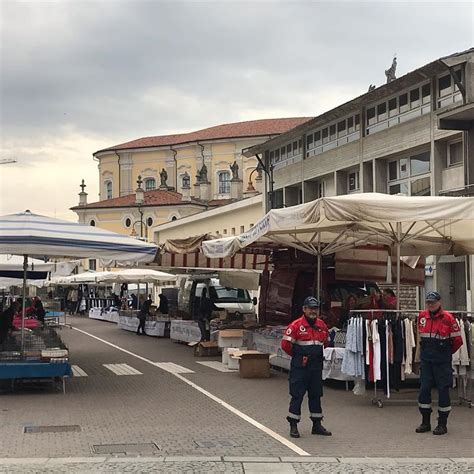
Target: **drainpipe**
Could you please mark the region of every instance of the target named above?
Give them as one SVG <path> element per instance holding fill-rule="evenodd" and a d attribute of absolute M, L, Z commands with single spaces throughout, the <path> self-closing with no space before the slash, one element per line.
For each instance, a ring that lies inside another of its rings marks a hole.
<path fill-rule="evenodd" d="M 178 191 L 178 183 L 177 179 L 178 175 L 177 164 L 177 157 L 176 159 L 177 154 L 177 150 L 176 150 L 171 146 L 170 145 L 170 150 L 171 150 L 173 154 L 173 158 L 175 165 L 175 189 L 177 193 Z"/>

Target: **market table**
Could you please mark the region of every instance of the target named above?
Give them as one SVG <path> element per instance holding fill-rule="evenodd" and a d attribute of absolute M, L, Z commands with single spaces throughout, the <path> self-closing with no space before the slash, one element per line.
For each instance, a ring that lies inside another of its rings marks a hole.
<path fill-rule="evenodd" d="M 150 336 L 165 337 L 169 336 L 170 326 L 170 321 L 166 320 L 147 320 L 145 323 L 145 333 Z M 121 329 L 133 332 L 137 332 L 139 321 L 136 316 L 126 316 L 120 315 L 118 323 L 118 327 Z"/>
<path fill-rule="evenodd" d="M 119 312 L 115 310 L 113 311 L 105 311 L 101 308 L 91 308 L 89 311 L 89 318 L 93 319 L 106 321 L 109 322 L 118 323 L 119 321 Z"/>
<path fill-rule="evenodd" d="M 185 343 L 200 341 L 201 339 L 201 333 L 197 321 L 191 320 L 172 320 L 170 327 L 170 339 L 181 342 L 187 342 Z M 216 340 L 217 336 L 217 332 L 211 332 L 211 340 Z"/>
<path fill-rule="evenodd" d="M 41 362 L 29 361 L 27 362 L 4 362 L 0 363 L 0 379 L 9 379 L 13 381 L 16 379 L 36 379 L 53 378 L 62 377 L 63 393 L 65 393 L 65 378 L 71 376 L 72 372 L 70 364 L 67 362 Z"/>

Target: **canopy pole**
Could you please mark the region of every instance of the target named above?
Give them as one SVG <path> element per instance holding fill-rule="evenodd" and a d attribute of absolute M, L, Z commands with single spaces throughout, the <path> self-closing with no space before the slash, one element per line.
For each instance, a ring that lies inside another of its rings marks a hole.
<path fill-rule="evenodd" d="M 321 268 L 322 264 L 321 245 L 321 238 L 319 233 L 318 236 L 318 243 L 317 264 L 317 297 L 319 301 L 321 294 L 321 281 L 322 273 Z"/>
<path fill-rule="evenodd" d="M 397 310 L 400 310 L 400 290 L 401 268 L 400 251 L 401 241 L 400 243 L 401 237 L 401 222 L 396 222 L 396 233 L 397 237 L 396 244 L 396 248 L 397 270 L 397 276 L 396 297 L 397 295 L 396 302 L 397 302 L 396 307 Z"/>
<path fill-rule="evenodd" d="M 23 269 L 23 277 L 22 300 L 22 307 L 21 330 L 21 358 L 24 359 L 24 331 L 25 323 L 26 301 L 26 284 L 27 274 L 28 260 L 28 256 L 24 254 Z"/>

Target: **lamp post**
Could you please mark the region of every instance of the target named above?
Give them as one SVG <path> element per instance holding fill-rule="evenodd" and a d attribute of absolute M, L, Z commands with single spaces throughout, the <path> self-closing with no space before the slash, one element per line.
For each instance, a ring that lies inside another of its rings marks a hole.
<path fill-rule="evenodd" d="M 143 180 L 142 179 L 140 175 L 139 174 L 137 181 L 137 186 L 135 198 L 135 203 L 137 207 L 138 211 L 140 215 L 140 238 L 143 239 L 143 232 L 144 228 L 143 217 L 143 212 L 142 207 L 144 203 L 144 191 L 142 187 Z M 133 230 L 133 225 L 132 227 L 132 232 Z"/>

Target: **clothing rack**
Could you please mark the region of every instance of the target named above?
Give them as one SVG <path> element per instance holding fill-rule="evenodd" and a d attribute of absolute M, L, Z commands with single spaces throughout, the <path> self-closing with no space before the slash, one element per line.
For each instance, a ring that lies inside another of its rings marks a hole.
<path fill-rule="evenodd" d="M 401 310 L 378 308 L 374 309 L 356 310 L 349 310 L 350 317 L 360 318 L 371 321 L 375 319 L 382 321 L 392 321 L 402 319 L 418 320 L 419 310 Z M 461 392 L 461 385 L 458 380 L 457 388 L 459 405 L 466 404 L 470 409 L 473 405 L 472 396 L 472 382 L 474 375 L 473 370 L 474 346 L 471 346 L 470 362 L 467 368 L 466 386 L 464 391 L 465 397 Z M 447 310 L 450 313 L 457 319 L 461 319 L 472 323 L 474 320 L 474 312 L 467 311 Z M 377 384 L 377 380 L 374 380 L 374 394 L 371 403 L 381 408 L 384 406 L 383 400 L 377 393 L 378 388 Z M 385 399 L 387 402 L 391 397 L 389 392 Z M 387 377 L 390 382 L 389 371 L 387 368 Z M 377 316 L 382 312 L 382 316 Z M 411 402 L 416 400 L 408 400 Z M 403 400 L 396 400 L 399 402 Z"/>

